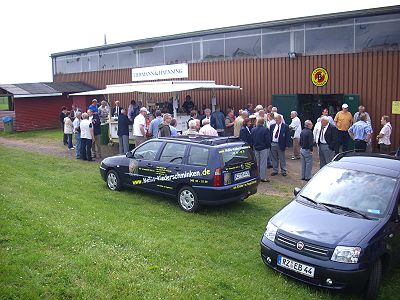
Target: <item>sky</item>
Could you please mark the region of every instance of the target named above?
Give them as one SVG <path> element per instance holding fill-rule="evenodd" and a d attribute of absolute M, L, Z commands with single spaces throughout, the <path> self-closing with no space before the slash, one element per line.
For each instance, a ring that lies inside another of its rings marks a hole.
<path fill-rule="evenodd" d="M 242 1 L 230 0 L 206 0 L 194 1 L 160 0 L 156 1 L 88 0 L 14 0 L 3 1 L 0 7 L 1 14 L 0 23 L 0 83 L 52 82 L 52 70 L 50 54 L 54 53 L 103 45 L 105 33 L 109 44 L 147 38 L 224 27 L 323 14 L 395 5 L 400 5 L 400 0 L 360 0 L 356 1 L 342 0 L 324 1 L 312 0 L 287 0 L 283 1 L 249 0 Z"/>

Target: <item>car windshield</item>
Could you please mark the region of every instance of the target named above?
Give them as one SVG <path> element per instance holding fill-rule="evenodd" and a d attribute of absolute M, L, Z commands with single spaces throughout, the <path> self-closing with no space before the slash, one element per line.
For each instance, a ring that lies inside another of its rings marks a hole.
<path fill-rule="evenodd" d="M 308 185 L 303 188 L 300 195 L 320 203 L 348 208 L 361 212 L 372 217 L 380 217 L 384 216 L 389 206 L 396 184 L 396 179 L 380 175 L 364 172 L 327 166 L 321 169 Z"/>
<path fill-rule="evenodd" d="M 230 165 L 239 164 L 252 160 L 252 157 L 249 146 L 239 146 L 237 147 L 225 148 L 219 151 L 222 155 L 224 165 Z"/>

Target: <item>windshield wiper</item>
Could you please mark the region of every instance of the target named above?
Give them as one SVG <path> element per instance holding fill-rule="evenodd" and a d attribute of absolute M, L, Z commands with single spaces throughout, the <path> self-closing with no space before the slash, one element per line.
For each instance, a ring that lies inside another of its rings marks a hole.
<path fill-rule="evenodd" d="M 316 201 L 310 198 L 300 194 L 301 197 L 309 201 L 310 202 L 311 202 L 318 206 L 321 205 L 328 211 L 332 213 L 333 213 L 333 210 L 328 207 L 322 203 Z"/>
<path fill-rule="evenodd" d="M 338 209 L 348 212 L 354 213 L 359 215 L 366 219 L 371 220 L 374 218 L 369 217 L 365 214 L 359 211 L 353 209 L 349 207 L 337 205 L 337 204 L 324 203 L 320 203 L 323 204 L 325 206 L 329 206 Z"/>

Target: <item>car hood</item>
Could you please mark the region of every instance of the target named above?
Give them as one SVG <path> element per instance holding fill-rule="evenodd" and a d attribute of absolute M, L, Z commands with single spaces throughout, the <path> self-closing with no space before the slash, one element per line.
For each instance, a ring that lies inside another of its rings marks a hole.
<path fill-rule="evenodd" d="M 104 159 L 102 162 L 103 163 L 106 165 L 110 166 L 113 165 L 127 165 L 128 161 L 128 158 L 124 155 L 118 155 L 110 157 Z"/>
<path fill-rule="evenodd" d="M 338 245 L 349 246 L 355 246 L 359 245 L 363 238 L 381 222 L 378 220 L 370 220 L 346 215 L 333 213 L 300 203 L 294 200 L 285 207 L 272 218 L 271 222 L 278 227 L 278 232 L 291 236 L 294 238 L 306 241 L 326 247 L 333 248 Z"/>

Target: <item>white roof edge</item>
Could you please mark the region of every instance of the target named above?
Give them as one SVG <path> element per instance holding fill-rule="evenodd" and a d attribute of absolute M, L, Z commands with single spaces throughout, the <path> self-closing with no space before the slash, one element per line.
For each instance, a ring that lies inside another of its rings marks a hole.
<path fill-rule="evenodd" d="M 24 95 L 26 94 L 15 95 L 12 97 L 17 98 L 26 98 L 43 97 L 56 96 L 60 96 L 64 94 L 60 93 L 52 93 L 50 94 L 28 94 Z"/>

